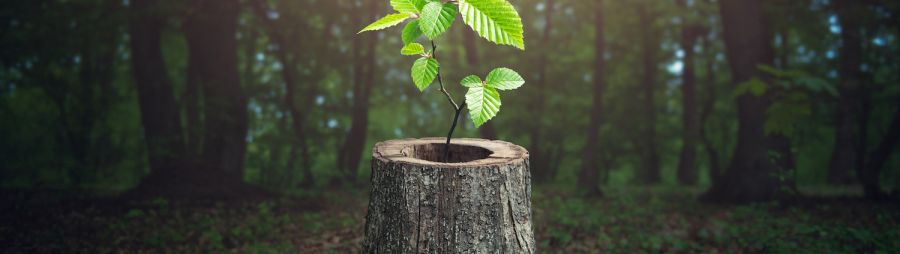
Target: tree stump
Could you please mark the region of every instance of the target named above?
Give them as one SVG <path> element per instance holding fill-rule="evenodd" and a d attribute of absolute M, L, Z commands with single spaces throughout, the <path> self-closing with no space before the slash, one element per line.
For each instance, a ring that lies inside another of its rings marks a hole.
<path fill-rule="evenodd" d="M 373 150 L 372 169 L 372 189 L 368 211 L 363 248 L 364 253 L 535 253 L 535 244 L 532 223 L 530 171 L 528 151 L 512 143 L 479 139 L 453 139 L 450 146 L 449 163 L 438 162 L 443 156 L 445 138 L 440 138 L 391 140 L 376 144 Z"/>

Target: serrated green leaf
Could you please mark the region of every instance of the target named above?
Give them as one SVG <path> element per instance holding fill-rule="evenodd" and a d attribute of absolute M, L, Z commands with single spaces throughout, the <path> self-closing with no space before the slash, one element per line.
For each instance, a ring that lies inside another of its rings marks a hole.
<path fill-rule="evenodd" d="M 459 11 L 463 17 L 463 21 L 482 37 L 492 42 L 502 45 L 509 45 L 525 50 L 523 27 L 520 16 L 512 5 L 505 0 L 459 0 Z"/>
<path fill-rule="evenodd" d="M 415 20 L 408 23 L 407 24 L 404 28 L 402 34 L 402 39 L 404 44 L 408 44 L 415 41 L 422 35 L 422 32 L 419 26 L 419 20 Z"/>
<path fill-rule="evenodd" d="M 419 13 L 426 2 L 426 0 L 391 0 L 390 2 L 392 7 L 397 11 L 403 13 Z"/>
<path fill-rule="evenodd" d="M 401 23 L 410 17 L 410 15 L 405 13 L 398 13 L 394 14 L 390 14 L 374 22 L 363 29 L 359 33 L 370 31 L 379 30 L 394 26 Z"/>
<path fill-rule="evenodd" d="M 478 86 L 469 89 L 466 95 L 466 103 L 469 110 L 470 117 L 476 127 L 479 127 L 492 118 L 499 112 L 501 104 L 499 92 L 492 87 Z"/>
<path fill-rule="evenodd" d="M 419 25 L 422 31 L 428 38 L 432 40 L 448 30 L 454 21 L 457 13 L 456 5 L 452 3 L 443 4 L 440 2 L 429 2 L 423 7 Z"/>
<path fill-rule="evenodd" d="M 471 88 L 474 87 L 482 86 L 483 84 L 482 80 L 478 76 L 474 75 L 472 75 L 465 77 L 461 82 L 462 86 Z"/>
<path fill-rule="evenodd" d="M 516 89 L 522 86 L 525 82 L 523 78 L 519 74 L 512 70 L 507 68 L 497 68 L 490 72 L 486 78 L 486 85 L 501 90 L 511 90 Z"/>
<path fill-rule="evenodd" d="M 401 50 L 401 54 L 406 55 L 419 55 L 425 53 L 425 51 L 424 46 L 418 43 L 412 43 L 405 45 Z"/>
<path fill-rule="evenodd" d="M 439 63 L 434 58 L 426 57 L 422 57 L 414 62 L 411 72 L 411 76 L 415 84 L 419 89 L 420 91 L 424 91 L 435 79 L 438 73 Z"/>

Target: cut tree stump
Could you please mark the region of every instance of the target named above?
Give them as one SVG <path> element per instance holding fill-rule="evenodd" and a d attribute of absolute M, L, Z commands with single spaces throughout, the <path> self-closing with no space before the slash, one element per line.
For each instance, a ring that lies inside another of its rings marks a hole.
<path fill-rule="evenodd" d="M 535 253 L 535 243 L 532 224 L 531 193 L 531 181 L 528 152 L 523 148 L 508 142 L 477 139 L 453 139 L 451 143 L 449 163 L 438 162 L 443 156 L 445 138 L 440 138 L 391 140 L 376 144 L 373 150 L 372 169 L 372 189 L 368 211 L 363 248 L 364 253 Z"/>

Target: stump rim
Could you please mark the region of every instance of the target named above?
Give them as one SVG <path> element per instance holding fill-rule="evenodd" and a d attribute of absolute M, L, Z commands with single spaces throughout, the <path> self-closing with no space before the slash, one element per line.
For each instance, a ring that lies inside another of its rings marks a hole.
<path fill-rule="evenodd" d="M 431 161 L 415 158 L 409 152 L 412 147 L 417 145 L 434 144 L 446 144 L 446 138 L 436 137 L 428 137 L 424 138 L 416 138 L 385 140 L 375 144 L 372 151 L 372 159 L 384 162 L 389 162 L 419 166 L 445 168 L 467 168 L 502 165 L 506 165 L 520 161 L 529 158 L 529 152 L 524 148 L 520 146 L 506 141 L 469 138 L 457 138 L 451 139 L 451 145 L 459 145 L 479 147 L 490 151 L 492 153 L 488 157 L 481 159 L 466 162 L 450 163 Z"/>

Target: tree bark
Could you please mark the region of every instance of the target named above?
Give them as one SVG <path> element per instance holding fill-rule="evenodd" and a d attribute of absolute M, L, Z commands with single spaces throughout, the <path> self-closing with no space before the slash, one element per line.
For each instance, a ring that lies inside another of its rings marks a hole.
<path fill-rule="evenodd" d="M 392 140 L 376 144 L 373 150 L 372 171 L 372 188 L 363 243 L 363 253 L 535 253 L 535 243 L 532 222 L 530 173 L 527 152 L 524 148 L 507 142 L 476 139 L 454 139 L 451 146 L 451 163 L 434 162 L 443 157 L 444 142 L 442 138 Z"/>
<path fill-rule="evenodd" d="M 591 116 L 586 135 L 586 143 L 582 153 L 582 164 L 578 176 L 577 185 L 579 190 L 583 190 L 587 196 L 599 197 L 603 195 L 599 186 L 600 180 L 598 157 L 601 156 L 599 149 L 601 143 L 600 128 L 604 122 L 603 113 L 604 109 L 603 104 L 603 98 L 606 88 L 605 61 L 604 57 L 606 44 L 605 42 L 604 15 L 603 2 L 600 0 L 594 2 L 596 6 L 595 15 L 594 70 L 593 105 L 591 111 Z"/>
<path fill-rule="evenodd" d="M 639 138 L 640 149 L 642 158 L 637 177 L 637 182 L 645 184 L 653 184 L 661 182 L 660 169 L 660 156 L 658 150 L 658 142 L 656 134 L 656 122 L 655 89 L 657 78 L 658 63 L 657 52 L 659 45 L 654 26 L 655 14 L 650 13 L 651 11 L 647 10 L 649 4 L 643 3 L 637 4 L 637 12 L 640 21 L 641 37 L 642 59 L 642 98 L 643 120 L 640 125 L 642 133 Z"/>
<path fill-rule="evenodd" d="M 763 127 L 769 105 L 766 97 L 743 93 L 737 100 L 739 122 L 738 141 L 728 169 L 711 187 L 702 199 L 709 202 L 747 202 L 772 200 L 780 197 L 780 182 L 776 177 L 776 168 L 769 158 Z M 734 84 L 740 84 L 755 78 L 764 78 L 763 73 L 756 67 L 761 64 L 771 64 L 773 57 L 773 51 L 766 32 L 761 1 L 750 0 L 721 0 L 720 7 L 726 51 Z"/>
<path fill-rule="evenodd" d="M 862 43 L 861 23 L 862 15 L 861 10 L 864 6 L 856 1 L 848 0 L 836 0 L 835 5 L 841 30 L 841 47 L 839 51 L 840 60 L 839 73 L 841 80 L 838 88 L 840 93 L 835 113 L 835 143 L 829 166 L 828 181 L 834 184 L 848 184 L 851 178 L 850 174 L 856 169 L 855 165 L 862 154 L 858 154 L 859 141 L 857 137 L 861 130 L 857 120 L 857 115 L 860 111 L 859 93 L 863 76 L 860 67 L 862 63 Z"/>
<path fill-rule="evenodd" d="M 196 82 L 200 83 L 204 98 L 205 131 L 203 150 L 204 162 L 229 174 L 238 176 L 242 173 L 246 144 L 245 140 L 248 128 L 247 117 L 247 99 L 243 93 L 238 72 L 236 30 L 239 11 L 239 4 L 237 0 L 193 0 L 191 4 L 191 14 L 185 21 L 184 26 L 189 52 L 189 60 L 190 68 L 196 71 Z"/>
<path fill-rule="evenodd" d="M 145 141 L 147 145 L 151 172 L 159 174 L 173 168 L 172 163 L 178 160 L 183 154 L 184 148 L 181 125 L 177 107 L 175 102 L 174 89 L 166 71 L 165 62 L 162 55 L 161 40 L 163 26 L 165 21 L 157 1 L 151 0 L 133 0 L 131 7 L 134 13 L 130 24 L 132 72 L 137 90 Z"/>
<path fill-rule="evenodd" d="M 677 172 L 678 179 L 681 184 L 690 185 L 695 185 L 697 182 L 697 164 L 696 160 L 697 140 L 700 135 L 700 128 L 698 116 L 696 88 L 696 80 L 694 64 L 694 46 L 698 35 L 698 30 L 694 25 L 687 22 L 689 13 L 689 9 L 685 0 L 679 0 L 678 3 L 685 14 L 681 37 L 681 47 L 684 52 L 681 92 L 682 90 L 682 122 L 683 120 L 682 147 Z"/>

